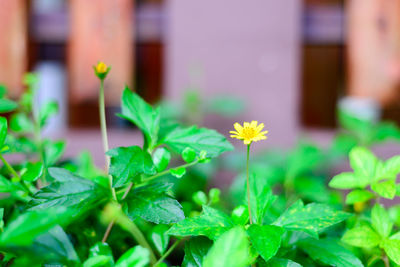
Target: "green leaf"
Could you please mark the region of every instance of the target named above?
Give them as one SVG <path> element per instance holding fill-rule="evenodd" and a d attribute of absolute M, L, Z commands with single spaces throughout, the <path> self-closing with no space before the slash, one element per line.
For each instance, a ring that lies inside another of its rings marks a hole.
<path fill-rule="evenodd" d="M 393 224 L 389 217 L 389 215 L 385 209 L 384 208 L 384 207 L 377 203 L 372 209 L 371 214 L 372 225 L 377 232 L 384 238 L 389 236 L 392 230 Z"/>
<path fill-rule="evenodd" d="M 27 133 L 32 132 L 34 131 L 34 127 L 33 123 L 26 113 L 16 113 L 11 116 L 10 123 L 10 129 L 15 132 L 18 133 Z"/>
<path fill-rule="evenodd" d="M 14 110 L 18 107 L 17 103 L 11 100 L 3 98 L 0 98 L 0 113 L 5 113 L 10 112 Z"/>
<path fill-rule="evenodd" d="M 150 237 L 155 247 L 160 254 L 161 255 L 165 252 L 168 246 L 169 242 L 169 235 L 167 234 L 166 233 L 169 228 L 168 226 L 164 225 L 157 225 L 151 230 Z"/>
<path fill-rule="evenodd" d="M 252 224 L 247 230 L 247 232 L 250 238 L 251 242 L 253 246 L 266 262 L 275 255 L 280 247 L 281 241 L 281 237 L 284 232 L 284 229 L 280 227 L 269 225 L 265 225 L 261 226 L 261 225 Z"/>
<path fill-rule="evenodd" d="M 265 215 L 268 209 L 271 205 L 276 199 L 276 196 L 273 195 L 271 190 L 267 183 L 267 179 L 258 179 L 254 174 L 250 179 L 250 198 L 251 210 L 252 218 L 255 223 L 262 224 Z M 248 200 L 244 200 L 245 204 Z M 247 183 L 246 186 L 247 188 Z"/>
<path fill-rule="evenodd" d="M 57 114 L 59 109 L 58 104 L 56 101 L 50 101 L 46 103 L 40 108 L 39 116 L 40 124 L 41 128 L 42 127 L 46 124 L 49 118 L 54 115 Z"/>
<path fill-rule="evenodd" d="M 362 262 L 351 252 L 340 245 L 339 245 L 337 241 L 333 239 L 322 239 L 318 240 L 309 238 L 301 241 L 298 243 L 301 249 L 303 250 L 315 261 L 321 262 L 326 265 L 330 266 L 353 267 L 363 267 Z"/>
<path fill-rule="evenodd" d="M 381 239 L 377 233 L 369 227 L 367 226 L 361 226 L 349 230 L 343 235 L 342 240 L 345 243 L 353 246 L 367 248 L 371 248 L 375 247 L 379 244 Z"/>
<path fill-rule="evenodd" d="M 207 254 L 204 258 L 203 263 L 203 267 L 227 266 L 232 267 L 243 267 L 248 266 L 250 261 L 249 248 L 249 244 L 246 233 L 242 227 L 236 227 L 224 233 L 219 239 L 218 238 Z"/>
<path fill-rule="evenodd" d="M 28 162 L 25 166 L 21 171 L 21 176 L 22 180 L 30 182 L 33 182 L 37 180 L 43 174 L 44 168 L 42 162 L 35 162 L 37 163 Z"/>
<path fill-rule="evenodd" d="M 61 140 L 61 141 L 52 142 L 48 142 L 45 144 L 45 148 L 44 150 L 46 166 L 51 166 L 55 164 L 61 157 L 63 154 L 65 150 L 65 141 Z"/>
<path fill-rule="evenodd" d="M 57 225 L 44 233 L 39 235 L 35 238 L 30 246 L 24 245 L 20 245 L 8 244 L 2 247 L 2 251 L 6 251 L 8 255 L 13 254 L 13 257 L 17 256 L 17 259 L 25 260 L 33 266 L 45 266 L 51 263 L 58 263 L 59 265 L 72 266 L 80 266 L 79 262 L 80 262 L 79 258 L 72 244 L 67 235 L 60 226 Z M 16 266 L 28 266 L 25 264 L 15 263 Z"/>
<path fill-rule="evenodd" d="M 75 250 L 73 245 L 69 239 L 67 235 L 61 227 L 57 225 L 48 232 L 39 236 L 33 241 L 33 245 L 32 247 L 35 254 L 47 259 L 50 261 L 55 260 L 63 262 L 68 264 L 68 262 L 79 262 L 79 258 Z"/>
<path fill-rule="evenodd" d="M 249 220 L 249 216 L 247 207 L 245 205 L 241 205 L 236 207 L 235 207 L 232 212 L 231 217 L 234 223 L 238 225 L 245 225 Z"/>
<path fill-rule="evenodd" d="M 203 259 L 208 252 L 213 243 L 208 238 L 200 236 L 196 237 L 192 237 L 189 241 L 185 242 L 185 246 L 184 250 L 185 254 L 182 265 L 182 267 L 202 267 L 202 265 Z"/>
<path fill-rule="evenodd" d="M 196 236 L 203 235 L 208 237 L 213 240 L 217 239 L 222 234 L 226 231 L 234 226 L 232 220 L 224 213 L 212 208 L 207 206 L 203 206 L 203 212 L 198 216 L 190 218 L 187 218 L 175 224 L 166 232 L 170 235 L 183 236 Z"/>
<path fill-rule="evenodd" d="M 188 147 L 192 148 L 198 155 L 202 150 L 206 151 L 208 156 L 212 158 L 217 156 L 224 152 L 233 150 L 233 146 L 227 141 L 225 137 L 214 130 L 203 128 L 198 128 L 195 126 L 186 128 L 180 127 L 176 128 L 167 135 L 160 143 L 165 143 L 178 153 L 181 153 Z"/>
<path fill-rule="evenodd" d="M 7 119 L 3 117 L 0 117 L 0 147 L 2 147 L 3 146 L 7 136 L 7 132 L 8 128 L 7 123 Z"/>
<path fill-rule="evenodd" d="M 160 119 L 160 108 L 155 109 L 150 105 L 145 102 L 142 98 L 135 93 L 131 91 L 126 87 L 123 93 L 122 98 L 122 106 L 121 104 L 122 114 L 120 116 L 130 121 L 136 125 L 142 132 L 145 138 L 145 147 L 153 148 L 157 142 L 157 138 L 159 129 Z"/>
<path fill-rule="evenodd" d="M 126 201 L 128 208 L 128 214 L 133 218 L 140 217 L 145 220 L 158 224 L 167 224 L 179 222 L 185 218 L 182 208 L 178 201 L 167 194 L 164 187 L 169 185 L 160 186 L 160 184 L 153 184 L 151 185 L 138 187 L 133 189 L 131 193 L 127 196 Z"/>
<path fill-rule="evenodd" d="M 318 232 L 328 227 L 338 223 L 348 218 L 351 214 L 345 212 L 333 210 L 329 205 L 313 203 L 304 206 L 303 202 L 299 200 L 287 209 L 273 224 L 276 225 L 281 226 L 289 230 L 293 230 L 302 231 L 307 233 L 314 237 L 318 237 Z"/>
<path fill-rule="evenodd" d="M 189 147 L 186 147 L 182 152 L 182 157 L 185 162 L 189 163 L 193 162 L 196 158 L 196 151 L 193 149 Z"/>
<path fill-rule="evenodd" d="M 272 258 L 272 259 L 262 265 L 261 263 L 260 267 L 301 267 L 301 265 L 295 262 L 288 259 L 278 258 Z"/>
<path fill-rule="evenodd" d="M 367 179 L 371 180 L 374 178 L 376 165 L 378 161 L 374 154 L 369 150 L 367 148 L 361 147 L 354 147 L 350 152 L 349 156 L 350 164 L 352 168 L 357 176 L 363 179 Z"/>
<path fill-rule="evenodd" d="M 382 169 L 381 169 L 379 173 L 377 173 L 377 177 L 376 177 L 378 180 L 383 179 L 393 179 L 397 177 L 397 176 L 400 172 L 400 157 L 399 155 L 391 158 L 386 161 L 385 162 Z"/>
<path fill-rule="evenodd" d="M 394 181 L 392 180 L 385 180 L 387 181 L 380 182 L 376 182 L 371 185 L 371 189 L 376 192 L 376 193 L 382 197 L 389 199 L 393 199 L 395 197 L 396 191 L 396 185 Z"/>
<path fill-rule="evenodd" d="M 387 239 L 389 240 L 384 240 L 382 245 L 385 252 L 390 259 L 398 265 L 400 265 L 400 240 L 394 239 Z"/>
<path fill-rule="evenodd" d="M 114 267 L 128 267 L 132 266 L 139 267 L 144 267 L 148 265 L 150 261 L 149 259 L 150 253 L 147 249 L 140 246 L 135 246 L 123 254 L 116 263 Z"/>
<path fill-rule="evenodd" d="M 179 178 L 183 177 L 186 173 L 186 168 L 182 167 L 177 167 L 179 168 L 170 169 L 170 174 L 177 178 Z"/>
<path fill-rule="evenodd" d="M 145 151 L 144 151 L 138 146 L 133 146 L 129 147 L 118 147 L 107 151 L 106 155 L 110 156 L 111 160 L 109 172 L 113 177 L 113 187 L 119 187 L 125 185 L 129 180 L 135 177 L 140 174 L 152 175 L 156 173 L 156 169 L 152 161 L 151 155 Z"/>
<path fill-rule="evenodd" d="M 344 172 L 333 177 L 329 184 L 330 187 L 338 189 L 346 189 L 363 188 L 367 186 L 370 182 L 369 178 L 359 177 L 356 174 L 348 172 Z"/>
<path fill-rule="evenodd" d="M 110 267 L 114 266 L 112 259 L 110 257 L 103 255 L 98 255 L 96 256 L 90 257 L 90 258 L 86 260 L 83 264 L 83 267 Z"/>
<path fill-rule="evenodd" d="M 160 172 L 166 169 L 168 166 L 170 162 L 171 158 L 171 153 L 165 148 L 158 148 L 153 154 L 153 161 L 156 168 L 158 172 Z"/>
<path fill-rule="evenodd" d="M 89 250 L 89 256 L 92 257 L 96 256 L 103 255 L 107 256 L 111 258 L 113 263 L 113 256 L 112 251 L 110 247 L 107 243 L 100 242 L 96 242 Z"/>
<path fill-rule="evenodd" d="M 352 191 L 347 195 L 346 200 L 346 204 L 350 205 L 353 204 L 360 202 L 364 202 L 369 200 L 375 197 L 375 195 L 371 192 L 367 190 L 365 190 L 357 189 Z"/>
<path fill-rule="evenodd" d="M 0 175 L 0 191 L 1 193 L 10 192 L 13 190 L 13 184 L 6 178 Z"/>
<path fill-rule="evenodd" d="M 95 207 L 105 200 L 109 197 L 104 188 L 90 180 L 79 177 L 64 169 L 60 168 L 49 168 L 48 170 L 51 177 L 56 180 L 56 181 L 45 187 L 40 189 L 34 196 L 32 200 L 28 204 L 27 208 L 30 210 L 42 210 L 47 209 L 50 207 L 61 207 L 63 206 L 73 208 L 78 212 L 73 216 L 79 216 L 79 214 L 83 213 L 90 209 Z"/>
<path fill-rule="evenodd" d="M 65 224 L 67 221 L 67 219 L 70 215 L 65 208 L 60 207 L 56 209 L 50 209 L 39 211 L 31 211 L 20 215 L 14 220 L 8 224 L 4 231 L 0 236 L 0 246 L 27 246 L 33 243 L 34 239 L 41 234 L 46 232 L 58 224 Z"/>
<path fill-rule="evenodd" d="M 374 139 L 377 141 L 384 141 L 390 139 L 400 140 L 400 131 L 399 127 L 397 127 L 396 123 L 392 122 L 381 122 L 376 126 Z"/>

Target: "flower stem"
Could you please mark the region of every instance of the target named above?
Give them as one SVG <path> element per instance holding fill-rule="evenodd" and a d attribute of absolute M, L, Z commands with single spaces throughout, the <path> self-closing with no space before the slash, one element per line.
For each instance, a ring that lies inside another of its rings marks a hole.
<path fill-rule="evenodd" d="M 107 227 L 106 231 L 102 239 L 102 243 L 104 243 L 106 242 L 111 231 L 115 223 L 115 220 L 112 220 Z M 125 199 L 132 188 L 133 187 L 133 183 L 131 182 L 124 193 L 121 199 L 122 200 L 124 200 Z"/>
<path fill-rule="evenodd" d="M 250 148 L 250 144 L 248 144 L 247 147 L 247 152 L 246 169 L 247 187 L 247 194 L 248 208 L 250 224 L 253 224 L 251 211 L 250 196 L 250 190 L 249 173 L 249 164 Z"/>
<path fill-rule="evenodd" d="M 178 240 L 165 252 L 153 266 L 156 267 L 162 263 L 170 254 L 179 244 L 182 240 L 183 239 L 179 240 Z"/>
<path fill-rule="evenodd" d="M 38 105 L 38 102 L 37 104 L 33 98 L 32 103 L 33 110 L 32 111 L 32 115 L 34 126 L 34 137 L 38 150 L 40 160 L 43 164 L 44 170 L 40 178 L 43 184 L 44 187 L 47 183 L 46 178 L 47 168 L 46 163 L 44 147 L 42 139 L 41 127 L 40 116 L 40 105 Z M 35 90 L 35 94 L 36 96 L 36 92 Z"/>
<path fill-rule="evenodd" d="M 168 170 L 163 171 L 152 176 L 147 177 L 142 180 L 145 182 L 146 182 L 150 181 L 167 174 L 171 172 L 170 171 L 171 169 L 166 169 Z M 173 168 L 172 169 L 181 168 L 187 168 L 192 166 L 198 163 L 200 161 L 196 160 L 195 161 Z"/>
<path fill-rule="evenodd" d="M 141 245 L 143 247 L 148 249 L 150 253 L 150 261 L 153 265 L 155 264 L 157 260 L 151 247 L 144 236 L 140 230 L 136 225 L 136 224 L 131 221 L 128 222 L 130 222 L 129 227 L 129 231 L 136 240 L 140 246 Z"/>
<path fill-rule="evenodd" d="M 105 112 L 104 90 L 104 80 L 100 78 L 100 82 L 99 103 L 99 110 L 101 129 L 102 136 L 102 140 L 104 152 L 105 153 L 109 150 L 108 141 L 107 130 Z M 109 184 L 112 195 L 115 201 L 116 199 L 117 201 L 115 190 L 113 187 L 112 175 L 108 175 L 109 179 Z M 105 168 L 107 175 L 110 162 L 109 156 L 105 155 Z"/>

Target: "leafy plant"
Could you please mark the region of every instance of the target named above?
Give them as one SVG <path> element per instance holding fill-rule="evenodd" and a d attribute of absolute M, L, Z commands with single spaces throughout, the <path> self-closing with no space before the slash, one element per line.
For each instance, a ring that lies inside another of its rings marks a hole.
<path fill-rule="evenodd" d="M 225 266 L 229 267 L 260 266 L 389 266 L 400 265 L 400 209 L 397 205 L 390 207 L 381 199 L 391 200 L 400 195 L 400 185 L 396 182 L 400 170 L 400 155 L 385 160 L 379 159 L 370 151 L 369 146 L 391 138 L 397 140 L 399 129 L 392 124 L 364 122 L 340 113 L 341 130 L 329 148 L 322 148 L 310 142 L 300 142 L 293 150 L 283 153 L 270 152 L 250 155 L 250 144 L 266 138 L 261 126 L 256 122 L 235 125 L 234 137 L 244 141 L 247 146 L 246 158 L 239 154 L 217 161 L 222 154 L 233 150 L 231 143 L 221 134 L 214 130 L 186 124 L 191 118 L 183 122 L 171 117 L 166 118 L 165 106 L 152 106 L 128 88 L 124 89 L 121 100 L 121 117 L 134 124 L 143 134 L 143 143 L 109 148 L 104 107 L 104 83 L 111 68 L 101 62 L 93 67 L 100 83 L 99 98 L 105 165 L 103 169 L 96 167 L 88 152 L 83 152 L 76 158 L 63 158 L 64 142 L 42 138 L 41 132 L 49 120 L 57 111 L 57 103 L 51 102 L 38 106 L 34 101 L 37 77 L 31 73 L 25 76 L 26 91 L 19 101 L 8 100 L 5 87 L 0 87 L 0 112 L 13 112 L 0 118 L 0 159 L 3 163 L 0 173 L 0 257 L 2 266 L 146 266 Z M 207 182 L 222 166 L 239 175 L 229 192 L 207 187 Z M 336 175 L 328 182 L 331 188 L 349 190 L 343 202 L 339 193 L 326 186 L 336 163 L 348 154 L 352 171 Z M 223 113 L 233 110 L 220 108 L 220 101 L 199 104 L 198 111 L 210 106 Z M 20 160 L 11 161 L 9 154 L 21 154 Z"/>

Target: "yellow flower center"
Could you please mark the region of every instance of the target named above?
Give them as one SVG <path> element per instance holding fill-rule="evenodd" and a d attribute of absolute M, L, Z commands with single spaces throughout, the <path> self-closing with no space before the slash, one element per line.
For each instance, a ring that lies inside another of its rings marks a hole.
<path fill-rule="evenodd" d="M 99 62 L 96 67 L 96 71 L 99 73 L 105 73 L 107 70 L 107 65 L 105 63 L 101 62 Z"/>
<path fill-rule="evenodd" d="M 249 139 L 247 140 L 254 138 L 256 136 L 256 132 L 254 128 L 246 127 L 244 127 L 243 130 L 242 135 L 244 139 Z"/>

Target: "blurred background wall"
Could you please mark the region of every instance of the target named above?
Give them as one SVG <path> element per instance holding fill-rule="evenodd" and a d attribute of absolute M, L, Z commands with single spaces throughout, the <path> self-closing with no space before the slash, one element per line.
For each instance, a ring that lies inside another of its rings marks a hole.
<path fill-rule="evenodd" d="M 377 109 L 375 113 L 385 119 L 400 121 L 399 81 L 400 73 L 400 5 L 398 0 L 381 1 L 377 0 L 256 0 L 246 4 L 238 0 L 184 0 L 86 0 L 0 0 L 0 82 L 6 84 L 14 98 L 23 90 L 21 79 L 25 71 L 37 71 L 41 80 L 39 97 L 43 100 L 55 97 L 60 103 L 62 113 L 52 127 L 73 140 L 97 140 L 98 136 L 97 85 L 91 67 L 101 59 L 113 66 L 106 84 L 108 125 L 119 135 L 116 142 L 124 143 L 124 135 L 129 140 L 131 132 L 121 134 L 118 130 L 128 125 L 113 115 L 118 111 L 120 93 L 126 83 L 148 101 L 155 103 L 163 99 L 180 101 L 185 93 L 195 88 L 206 102 L 216 95 L 235 96 L 247 103 L 247 110 L 234 118 L 208 118 L 205 123 L 225 133 L 230 129 L 233 121 L 256 119 L 265 123 L 270 132 L 271 145 L 292 144 L 299 132 L 332 131 L 336 126 L 336 109 L 340 99 L 351 99 L 347 103 L 361 103 L 365 110 L 365 100 Z"/>
<path fill-rule="evenodd" d="M 301 2 L 297 0 L 273 0 L 269 1 L 259 0 L 244 4 L 239 0 L 215 1 L 211 0 L 189 1 L 172 0 L 167 2 L 168 28 L 166 36 L 165 93 L 168 97 L 179 99 L 186 89 L 194 85 L 201 90 L 202 95 L 210 97 L 220 94 L 228 96 L 235 95 L 241 98 L 245 103 L 249 103 L 247 112 L 241 116 L 225 122 L 227 128 L 236 120 L 258 120 L 266 123 L 268 129 L 274 129 L 270 133 L 270 137 L 279 143 L 289 143 L 294 141 L 299 121 L 299 98 L 301 31 Z"/>

